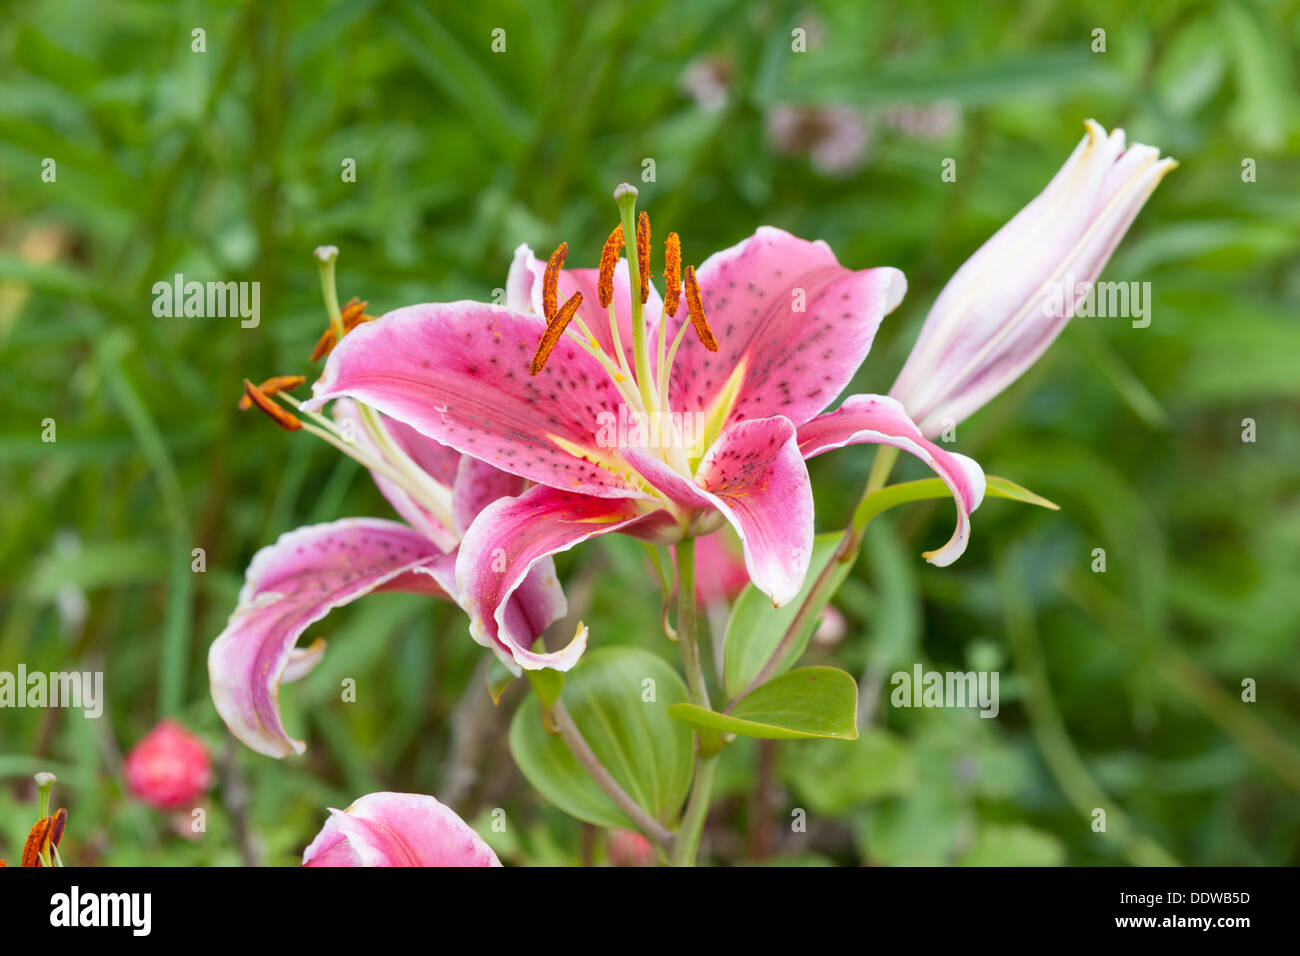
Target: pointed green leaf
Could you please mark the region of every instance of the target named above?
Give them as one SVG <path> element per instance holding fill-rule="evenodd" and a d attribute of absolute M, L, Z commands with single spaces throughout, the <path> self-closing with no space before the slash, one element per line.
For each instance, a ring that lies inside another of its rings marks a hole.
<path fill-rule="evenodd" d="M 841 669 L 820 666 L 797 669 L 767 682 L 736 703 L 727 715 L 687 703 L 675 704 L 667 710 L 674 719 L 698 728 L 764 739 L 828 738 L 851 740 L 857 739 L 857 689 L 853 678 Z"/>

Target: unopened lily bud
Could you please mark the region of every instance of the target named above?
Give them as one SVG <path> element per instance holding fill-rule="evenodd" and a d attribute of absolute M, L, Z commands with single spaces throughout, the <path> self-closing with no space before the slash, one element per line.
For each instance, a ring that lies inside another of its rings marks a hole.
<path fill-rule="evenodd" d="M 1049 185 L 966 261 L 943 289 L 927 317 L 917 341 L 891 392 L 930 439 L 970 416 L 1024 373 L 1060 334 L 1151 193 L 1176 161 L 1160 157 L 1158 148 L 1139 144 L 1127 146 L 1123 129 L 1108 134 L 1096 121 L 1089 120 L 1085 137 Z"/>
<path fill-rule="evenodd" d="M 209 789 L 212 778 L 212 768 L 208 750 L 201 740 L 174 720 L 163 720 L 131 750 L 126 759 L 124 770 L 128 787 L 138 797 L 158 809 L 169 810 L 187 806 Z"/>

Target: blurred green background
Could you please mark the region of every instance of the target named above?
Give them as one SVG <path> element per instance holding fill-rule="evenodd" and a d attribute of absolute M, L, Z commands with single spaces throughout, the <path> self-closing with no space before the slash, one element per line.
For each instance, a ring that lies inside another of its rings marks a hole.
<path fill-rule="evenodd" d="M 712 862 L 888 863 L 1279 864 L 1300 859 L 1300 190 L 1297 2 L 1077 3 L 483 2 L 50 2 L 0 3 L 0 669 L 104 669 L 109 707 L 100 721 L 62 710 L 0 712 L 0 854 L 16 856 L 34 815 L 29 774 L 54 769 L 70 820 L 62 856 L 82 864 L 293 864 L 333 807 L 380 788 L 440 794 L 471 821 L 503 806 L 515 825 L 490 837 L 507 863 L 602 861 L 604 839 L 544 804 L 515 771 L 504 741 L 518 686 L 494 712 L 481 687 L 483 655 L 455 609 L 405 595 L 370 598 L 313 627 L 330 645 L 319 670 L 281 694 L 290 731 L 309 742 L 305 757 L 275 762 L 234 743 L 210 706 L 205 663 L 255 550 L 298 524 L 390 511 L 363 470 L 320 443 L 235 411 L 242 378 L 303 371 L 325 321 L 312 247 L 339 245 L 339 294 L 369 299 L 373 315 L 412 302 L 493 296 L 520 241 L 543 254 L 567 239 L 571 264 L 593 264 L 615 217 L 612 186 L 636 181 L 660 235 L 677 230 L 692 263 L 768 224 L 829 241 L 847 266 L 901 266 L 911 285 L 855 385 L 886 392 L 939 288 L 968 255 L 1045 184 L 1094 118 L 1179 158 L 1104 274 L 1153 284 L 1152 325 L 1078 319 L 1033 371 L 958 430 L 957 448 L 1064 506 L 1057 514 L 990 499 L 976 515 L 971 550 L 951 569 L 931 569 L 918 555 L 949 532 L 950 504 L 917 505 L 879 519 L 837 604 L 849 623 L 840 646 L 808 655 L 858 672 L 873 728 L 860 741 L 729 747 L 704 847 Z M 190 841 L 124 791 L 120 757 L 166 712 L 178 716 L 211 744 L 218 771 L 205 834 Z M 658 594 L 634 541 L 606 539 L 562 556 L 559 567 L 596 646 L 633 642 L 675 659 L 658 629 Z M 1001 715 L 890 708 L 888 674 L 921 661 L 928 669 L 998 669 Z M 189 279 L 260 282 L 261 326 L 244 330 L 236 319 L 154 318 L 151 285 L 180 271 Z M 812 462 L 820 530 L 842 526 L 872 457 L 863 448 Z M 1107 833 L 1091 831 L 1092 807 L 1108 808 Z M 206 549 L 207 573 L 190 572 L 192 548 Z M 337 687 L 357 679 L 358 702 L 341 703 Z M 808 811 L 807 833 L 790 832 L 794 807 Z M 1242 679 L 1258 681 L 1258 702 L 1240 701 Z M 944 158 L 956 159 L 957 182 L 940 181 Z M 40 441 L 45 418 L 57 421 L 57 443 Z M 1107 550 L 1106 573 L 1090 571 L 1096 547 Z M 793 29 L 806 30 L 807 52 L 791 51 Z"/>

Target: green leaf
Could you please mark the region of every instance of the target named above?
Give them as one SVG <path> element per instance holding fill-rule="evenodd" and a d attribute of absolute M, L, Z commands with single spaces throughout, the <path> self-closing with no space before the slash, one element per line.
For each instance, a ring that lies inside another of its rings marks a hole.
<path fill-rule="evenodd" d="M 939 477 L 890 485 L 875 492 L 862 501 L 854 515 L 854 522 L 860 528 L 865 528 L 872 518 L 887 510 L 902 504 L 922 500 L 949 498 L 953 493 Z M 989 475 L 986 479 L 986 496 L 1009 499 L 1053 510 L 1060 510 L 1058 505 L 1007 479 Z"/>
<path fill-rule="evenodd" d="M 797 669 L 767 682 L 736 703 L 729 714 L 718 713 L 693 704 L 681 703 L 669 707 L 668 712 L 674 719 L 698 728 L 764 739 L 831 738 L 850 740 L 857 739 L 857 689 L 853 678 L 847 673 L 836 668 L 818 666 Z"/>
<path fill-rule="evenodd" d="M 809 570 L 802 589 L 797 597 L 780 608 L 774 608 L 769 598 L 750 583 L 735 602 L 727 626 L 724 641 L 724 684 L 728 699 L 734 699 L 746 691 L 777 647 L 842 538 L 842 532 L 830 532 L 815 537 Z M 825 601 L 816 606 L 814 615 L 778 666 L 775 674 L 783 673 L 791 668 L 802 655 L 813 633 Z M 833 594 L 850 570 L 852 564 L 845 562 L 836 570 L 828 596 Z"/>
<path fill-rule="evenodd" d="M 986 477 L 986 496 L 997 497 L 1034 505 L 1051 510 L 1060 510 L 1060 506 L 1049 500 L 1007 479 L 991 475 Z"/>
<path fill-rule="evenodd" d="M 669 718 L 669 709 L 687 698 L 685 685 L 677 672 L 660 657 L 639 649 L 619 647 L 590 652 L 565 676 L 564 701 L 570 715 L 601 763 L 636 802 L 665 825 L 675 818 L 689 790 L 694 760 L 692 735 L 689 729 Z M 560 738 L 544 729 L 538 698 L 530 696 L 520 707 L 512 721 L 509 738 L 511 753 L 526 778 L 546 799 L 573 817 L 604 827 L 636 829 L 587 774 Z"/>

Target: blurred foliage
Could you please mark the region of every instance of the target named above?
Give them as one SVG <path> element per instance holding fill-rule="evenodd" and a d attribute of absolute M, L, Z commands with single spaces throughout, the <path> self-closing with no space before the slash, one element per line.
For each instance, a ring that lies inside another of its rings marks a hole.
<path fill-rule="evenodd" d="M 614 220 L 611 187 L 637 181 L 660 234 L 676 229 L 694 263 L 767 223 L 829 241 L 846 265 L 903 267 L 911 291 L 880 334 L 857 386 L 886 391 L 946 277 L 1051 177 L 1092 116 L 1180 159 L 1108 266 L 1106 278 L 1152 283 L 1152 325 L 1079 319 L 1028 375 L 959 430 L 959 449 L 1064 506 L 1058 514 L 991 499 L 976 516 L 972 548 L 954 568 L 928 568 L 918 553 L 948 533 L 949 505 L 915 505 L 879 520 L 836 602 L 850 626 L 839 648 L 803 659 L 855 669 L 875 725 L 856 742 L 735 743 L 725 755 L 704 853 L 719 863 L 1285 863 L 1300 860 L 1300 416 L 1300 119 L 1296 88 L 1297 2 L 862 3 L 694 2 L 194 2 L 0 3 L 0 669 L 104 669 L 109 707 L 100 721 L 57 710 L 0 713 L 0 849 L 13 856 L 31 822 L 31 772 L 57 772 L 56 804 L 70 808 L 64 858 L 95 864 L 293 864 L 332 807 L 379 788 L 443 794 L 516 864 L 603 860 L 602 839 L 548 805 L 522 782 L 504 747 L 518 681 L 495 712 L 485 696 L 483 658 L 456 609 L 401 595 L 370 598 L 311 629 L 330 640 L 323 666 L 282 694 L 288 727 L 309 741 L 306 756 L 275 762 L 234 744 L 210 706 L 204 661 L 255 550 L 298 524 L 389 511 L 363 471 L 325 446 L 235 411 L 241 379 L 301 371 L 325 321 L 311 248 L 339 245 L 340 294 L 368 298 L 374 315 L 411 302 L 493 296 L 520 241 L 544 252 L 567 239 L 572 263 L 593 263 Z M 212 744 L 219 766 L 205 834 L 190 842 L 123 792 L 120 757 L 164 712 L 179 716 Z M 627 642 L 673 657 L 658 628 L 658 588 L 634 542 L 608 539 L 564 555 L 559 566 L 596 646 Z M 849 106 L 867 129 L 861 165 L 832 175 L 770 139 L 773 109 Z M 1001 670 L 1002 713 L 891 709 L 888 674 L 915 664 Z M 151 286 L 173 277 L 260 282 L 262 322 L 153 317 Z M 866 450 L 813 462 L 820 530 L 841 527 L 870 467 Z M 701 74 L 726 83 L 721 108 L 697 101 Z M 496 806 L 513 822 L 502 834 L 485 826 Z M 1108 833 L 1091 832 L 1092 808 L 1108 809 Z M 338 700 L 343 677 L 357 679 L 357 703 Z M 1258 681 L 1258 703 L 1239 701 L 1244 677 Z M 190 573 L 192 548 L 206 548 L 207 572 Z M 807 30 L 807 53 L 791 52 L 793 28 Z M 944 158 L 957 159 L 957 182 L 940 182 Z M 1107 550 L 1106 574 L 1090 572 L 1095 547 Z M 44 419 L 57 421 L 57 443 L 40 441 Z M 1243 418 L 1257 422 L 1258 441 L 1242 442 Z M 41 181 L 44 158 L 57 161 L 57 182 Z M 193 29 L 205 29 L 206 53 L 192 52 Z M 791 832 L 795 810 L 807 811 L 807 832 Z"/>

